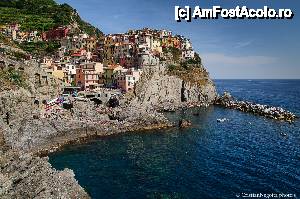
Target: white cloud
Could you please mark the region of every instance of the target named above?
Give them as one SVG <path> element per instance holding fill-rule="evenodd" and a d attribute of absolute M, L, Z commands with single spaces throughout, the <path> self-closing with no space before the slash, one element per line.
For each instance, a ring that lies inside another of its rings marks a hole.
<path fill-rule="evenodd" d="M 113 16 L 114 19 L 118 19 L 122 16 L 118 14 L 114 15 Z"/>
<path fill-rule="evenodd" d="M 233 65 L 238 65 L 243 66 L 248 65 L 246 66 L 253 65 L 260 65 L 271 64 L 277 62 L 277 58 L 276 57 L 262 56 L 231 56 L 220 53 L 207 53 L 205 54 L 201 54 L 201 56 L 205 65 L 209 64 L 210 65 L 220 64 L 224 65 L 228 64 Z"/>
<path fill-rule="evenodd" d="M 241 48 L 246 47 L 252 44 L 254 42 L 252 41 L 243 41 L 245 42 L 240 42 L 236 43 L 235 48 Z"/>

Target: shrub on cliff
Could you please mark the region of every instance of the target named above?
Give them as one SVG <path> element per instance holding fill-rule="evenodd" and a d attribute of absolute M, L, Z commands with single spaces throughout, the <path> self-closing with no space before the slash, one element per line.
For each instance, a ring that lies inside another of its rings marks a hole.
<path fill-rule="evenodd" d="M 61 45 L 57 42 L 51 41 L 47 41 L 49 42 L 31 42 L 23 43 L 19 44 L 19 47 L 25 51 L 32 53 L 41 54 L 51 54 L 55 52 L 60 46 Z"/>
<path fill-rule="evenodd" d="M 169 47 L 167 48 L 163 48 L 163 53 L 168 54 L 166 53 L 171 53 L 172 55 L 173 60 L 174 62 L 178 62 L 180 60 L 181 54 L 182 53 L 180 49 L 173 47 Z"/>
<path fill-rule="evenodd" d="M 173 64 L 169 64 L 171 65 L 168 65 L 168 70 L 171 71 L 176 70 L 177 66 Z"/>
<path fill-rule="evenodd" d="M 22 72 L 10 67 L 11 68 L 6 68 L 2 70 L 0 70 L 0 78 L 1 90 L 3 90 L 16 87 L 20 87 L 27 88 L 26 77 L 24 73 L 22 73 Z"/>

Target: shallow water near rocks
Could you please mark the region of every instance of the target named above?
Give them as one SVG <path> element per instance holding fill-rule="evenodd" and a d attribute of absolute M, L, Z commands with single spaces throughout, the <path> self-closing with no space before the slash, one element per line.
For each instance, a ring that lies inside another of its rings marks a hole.
<path fill-rule="evenodd" d="M 191 120 L 193 124 L 191 128 L 181 129 L 176 128 L 165 130 L 125 134 L 100 138 L 81 145 L 72 145 L 65 147 L 63 151 L 57 152 L 50 155 L 50 163 L 57 169 L 69 168 L 73 170 L 80 185 L 94 198 L 236 198 L 244 194 L 261 193 L 269 194 L 274 193 L 296 194 L 296 198 L 300 198 L 300 125 L 298 119 L 293 125 L 233 110 L 212 106 L 207 108 L 198 108 L 166 114 L 172 121 L 176 122 L 183 118 Z M 219 92 L 229 91 L 240 100 L 248 100 L 276 106 L 280 106 L 300 115 L 300 80 L 215 80 Z M 217 118 L 226 118 L 229 120 L 222 123 L 217 122 Z"/>

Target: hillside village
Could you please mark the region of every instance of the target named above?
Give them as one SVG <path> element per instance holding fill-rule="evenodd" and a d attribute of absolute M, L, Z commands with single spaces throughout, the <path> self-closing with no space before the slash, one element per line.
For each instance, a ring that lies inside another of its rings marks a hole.
<path fill-rule="evenodd" d="M 130 30 L 126 33 L 122 34 L 109 34 L 98 37 L 93 35 L 91 36 L 83 32 L 79 33 L 73 30 L 72 26 L 62 26 L 43 32 L 37 30 L 31 31 L 23 31 L 21 25 L 17 24 L 7 24 L 0 27 L 1 34 L 16 44 L 23 44 L 42 42 L 54 42 L 59 43 L 58 49 L 52 54 L 28 56 L 24 58 L 34 60 L 39 63 L 40 67 L 49 74 L 62 81 L 65 87 L 74 87 L 78 91 L 98 91 L 102 89 L 117 89 L 123 92 L 133 91 L 136 83 L 139 79 L 143 71 L 144 66 L 156 65 L 163 61 L 171 66 L 184 63 L 201 64 L 201 59 L 194 51 L 190 40 L 180 35 L 173 35 L 171 31 L 165 30 L 155 30 L 147 28 L 140 30 Z"/>
<path fill-rule="evenodd" d="M 96 136 L 105 136 L 130 132 L 161 129 L 175 126 L 159 111 L 173 111 L 177 109 L 212 104 L 216 96 L 215 87 L 207 72 L 201 63 L 200 57 L 194 51 L 190 40 L 182 36 L 174 35 L 169 30 L 155 30 L 147 28 L 140 30 L 130 30 L 126 33 L 104 35 L 101 30 L 82 20 L 77 11 L 67 4 L 58 4 L 53 0 L 6 0 L 0 2 L 0 124 L 0 171 L 2 186 L 0 193 L 0 198 L 90 198 L 88 194 L 78 183 L 74 177 L 73 171 L 68 169 L 61 171 L 55 170 L 44 156 L 59 149 L 68 144 L 81 142 Z"/>

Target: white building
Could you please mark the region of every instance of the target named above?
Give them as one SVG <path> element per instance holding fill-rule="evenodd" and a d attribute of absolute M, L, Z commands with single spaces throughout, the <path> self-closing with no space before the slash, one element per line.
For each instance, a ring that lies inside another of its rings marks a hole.
<path fill-rule="evenodd" d="M 75 82 L 76 74 L 76 66 L 72 64 L 65 64 L 65 68 L 64 68 L 66 79 L 67 77 L 67 82 L 70 83 Z"/>
<path fill-rule="evenodd" d="M 186 60 L 191 59 L 193 59 L 195 55 L 195 52 L 192 50 L 185 50 L 183 51 L 182 52 L 182 58 Z"/>
<path fill-rule="evenodd" d="M 185 38 L 182 40 L 182 44 L 181 45 L 183 50 L 191 50 L 192 48 L 192 44 L 190 40 Z"/>
<path fill-rule="evenodd" d="M 159 59 L 160 58 L 156 57 L 150 53 L 139 53 L 138 58 L 138 64 L 140 68 L 143 68 L 145 66 L 150 66 L 148 65 L 152 66 L 160 64 L 159 63 Z"/>
<path fill-rule="evenodd" d="M 167 30 L 161 30 L 160 33 L 160 38 L 162 38 L 172 36 L 172 32 Z"/>

